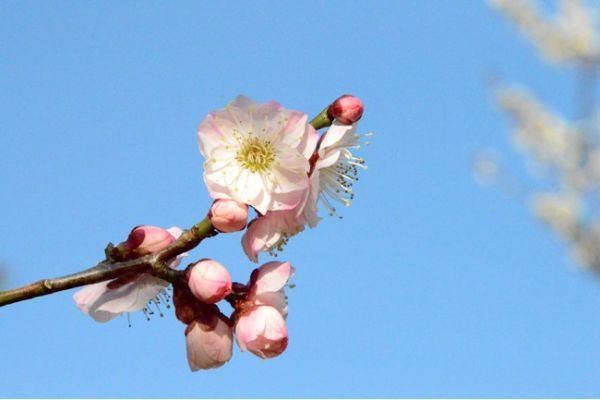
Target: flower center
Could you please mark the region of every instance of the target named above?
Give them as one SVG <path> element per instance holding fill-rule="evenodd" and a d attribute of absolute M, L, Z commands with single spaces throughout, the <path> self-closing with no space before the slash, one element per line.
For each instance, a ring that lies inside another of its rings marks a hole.
<path fill-rule="evenodd" d="M 270 141 L 262 141 L 255 137 L 246 141 L 237 152 L 236 159 L 240 166 L 249 170 L 252 172 L 262 172 L 267 171 L 275 158 L 275 151 L 274 147 Z"/>

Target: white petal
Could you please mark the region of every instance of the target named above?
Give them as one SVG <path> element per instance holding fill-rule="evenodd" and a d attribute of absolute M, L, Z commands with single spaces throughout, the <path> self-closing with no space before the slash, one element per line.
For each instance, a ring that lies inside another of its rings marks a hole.
<path fill-rule="evenodd" d="M 142 274 L 139 278 L 134 281 L 115 289 L 110 289 L 106 287 L 108 282 L 102 282 L 84 287 L 74 295 L 74 299 L 78 307 L 83 312 L 88 314 L 98 322 L 105 322 L 124 312 L 131 312 L 143 310 L 149 301 L 156 297 L 160 290 L 166 287 L 169 283 L 148 274 Z"/>

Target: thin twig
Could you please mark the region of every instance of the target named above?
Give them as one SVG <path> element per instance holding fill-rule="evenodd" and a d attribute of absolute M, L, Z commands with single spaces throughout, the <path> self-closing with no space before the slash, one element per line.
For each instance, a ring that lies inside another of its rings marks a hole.
<path fill-rule="evenodd" d="M 217 234 L 208 217 L 191 228 L 191 229 L 184 231 L 178 239 L 168 247 L 158 252 L 137 259 L 120 262 L 103 261 L 93 267 L 83 271 L 57 278 L 41 280 L 22 287 L 0 292 L 0 307 L 13 303 L 81 286 L 114 279 L 126 274 L 146 272 L 172 283 L 181 278 L 181 271 L 173 270 L 167 267 L 168 262 L 177 256 L 196 247 L 204 238 L 213 236 Z"/>

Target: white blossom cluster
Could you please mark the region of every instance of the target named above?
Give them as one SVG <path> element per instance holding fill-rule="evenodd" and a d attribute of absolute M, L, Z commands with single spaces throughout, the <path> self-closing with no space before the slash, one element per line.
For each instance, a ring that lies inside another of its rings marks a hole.
<path fill-rule="evenodd" d="M 525 36 L 530 39 L 544 57 L 553 62 L 562 63 L 589 64 L 597 62 L 600 55 L 600 42 L 596 32 L 595 17 L 591 9 L 580 0 L 560 0 L 556 14 L 552 17 L 546 16 L 535 2 L 524 0 L 490 0 L 491 4 L 508 18 L 514 22 Z"/>
<path fill-rule="evenodd" d="M 495 90 L 495 98 L 499 106 L 513 121 L 512 139 L 515 145 L 541 173 L 534 174 L 535 184 L 531 191 L 533 214 L 568 244 L 571 253 L 580 265 L 600 272 L 600 122 L 593 99 L 595 76 L 597 72 L 600 53 L 600 38 L 596 26 L 596 17 L 591 5 L 580 0 L 558 0 L 556 15 L 548 17 L 534 1 L 490 0 L 491 4 L 515 24 L 540 52 L 544 59 L 557 66 L 573 66 L 577 77 L 581 79 L 578 96 L 583 109 L 577 119 L 570 121 L 547 107 L 529 91 L 521 87 L 504 85 Z M 498 176 L 503 172 L 499 164 L 492 168 L 496 161 L 490 157 L 480 156 L 475 161 L 475 172 L 480 175 Z"/>

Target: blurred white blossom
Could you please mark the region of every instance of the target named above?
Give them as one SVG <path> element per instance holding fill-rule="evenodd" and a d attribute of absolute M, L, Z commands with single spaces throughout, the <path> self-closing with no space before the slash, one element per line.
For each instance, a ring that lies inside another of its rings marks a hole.
<path fill-rule="evenodd" d="M 596 29 L 596 18 L 581 0 L 563 0 L 559 2 L 558 9 L 555 15 L 551 17 L 544 15 L 536 2 L 525 0 L 489 0 L 492 5 L 518 26 L 521 31 L 538 49 L 542 56 L 553 62 L 562 63 L 593 64 L 597 62 L 600 55 L 600 44 Z"/>
<path fill-rule="evenodd" d="M 554 230 L 562 236 L 566 238 L 573 238 L 577 231 L 581 214 L 581 207 L 580 200 L 577 196 L 565 194 L 544 193 L 535 196 L 533 203 L 534 211 L 537 217 L 550 226 Z"/>
<path fill-rule="evenodd" d="M 561 178 L 569 188 L 580 189 L 587 185 L 587 173 L 582 173 L 581 166 L 584 161 L 585 140 L 577 125 L 566 121 L 549 110 L 528 91 L 521 88 L 506 86 L 497 90 L 496 97 L 500 107 L 514 120 L 513 140 L 517 147 L 530 154 L 535 162 L 541 166 L 561 175 Z"/>
<path fill-rule="evenodd" d="M 569 250 L 578 264 L 600 273 L 600 120 L 594 95 L 596 89 L 600 55 L 600 44 L 596 27 L 596 17 L 589 6 L 580 0 L 558 0 L 556 14 L 552 17 L 545 16 L 536 2 L 525 0 L 491 0 L 492 5 L 517 24 L 520 29 L 538 48 L 546 60 L 558 66 L 571 65 L 576 67 L 575 79 L 579 79 L 577 105 L 580 112 L 576 120 L 570 120 L 545 105 L 530 91 L 520 87 L 504 85 L 497 86 L 494 95 L 499 106 L 513 121 L 512 138 L 515 145 L 541 173 L 531 176 L 534 183 L 530 189 L 533 214 L 562 239 L 569 246 Z M 479 160 L 473 167 L 479 175 L 498 176 L 498 169 L 488 160 Z"/>

